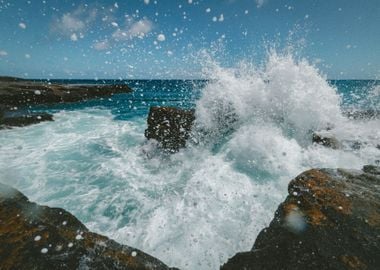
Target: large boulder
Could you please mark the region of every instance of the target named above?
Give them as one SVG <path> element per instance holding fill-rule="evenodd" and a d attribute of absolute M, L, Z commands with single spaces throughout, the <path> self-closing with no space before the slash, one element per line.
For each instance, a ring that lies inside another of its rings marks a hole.
<path fill-rule="evenodd" d="M 68 212 L 63 209 L 37 205 L 29 201 L 27 197 L 15 189 L 0 183 L 0 269 L 86 269 L 170 269 L 164 263 L 137 249 L 116 243 L 106 237 L 89 231 L 81 222 Z"/>
<path fill-rule="evenodd" d="M 153 139 L 157 140 L 159 144 L 163 149 L 175 152 L 186 145 L 186 142 L 190 135 L 191 128 L 195 119 L 195 115 L 194 110 L 185 110 L 172 107 L 151 107 L 150 110 L 147 121 L 148 127 L 145 132 L 145 136 L 149 139 Z"/>
<path fill-rule="evenodd" d="M 380 167 L 366 166 L 360 171 L 337 169 L 313 169 L 303 173 L 289 183 L 289 194 L 285 201 L 280 205 L 270 225 L 259 234 L 251 251 L 239 253 L 230 259 L 221 269 L 252 269 L 259 270 L 286 269 L 290 270 L 319 269 L 364 269 L 371 270 L 380 269 Z"/>

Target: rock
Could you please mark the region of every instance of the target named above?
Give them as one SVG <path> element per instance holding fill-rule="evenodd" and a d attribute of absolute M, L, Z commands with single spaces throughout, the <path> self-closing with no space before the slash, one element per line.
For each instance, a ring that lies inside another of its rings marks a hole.
<path fill-rule="evenodd" d="M 351 119 L 360 120 L 367 120 L 376 119 L 380 118 L 380 112 L 379 110 L 369 109 L 367 110 L 356 110 L 344 111 L 343 114 L 347 117 Z"/>
<path fill-rule="evenodd" d="M 90 99 L 108 96 L 119 93 L 127 93 L 132 91 L 126 84 L 116 85 L 70 85 L 52 84 L 45 82 L 38 82 L 25 80 L 14 78 L 3 77 L 0 80 L 0 103 L 8 107 L 17 106 L 24 106 L 40 104 L 50 104 L 82 101 Z"/>
<path fill-rule="evenodd" d="M 334 149 L 338 149 L 341 148 L 341 145 L 339 141 L 334 137 L 330 135 L 326 135 L 318 133 L 313 133 L 312 138 L 312 142 L 318 144 Z"/>
<path fill-rule="evenodd" d="M 173 152 L 175 152 L 186 145 L 186 142 L 190 135 L 191 128 L 195 119 L 195 114 L 194 110 L 186 110 L 170 107 L 151 107 L 148 117 L 147 124 L 148 122 L 148 127 L 145 131 L 145 135 L 147 139 L 154 139 L 158 141 L 160 146 L 164 149 Z"/>
<path fill-rule="evenodd" d="M 378 166 L 370 165 L 366 165 L 363 167 L 363 171 L 367 173 L 376 175 L 380 175 L 380 167 Z"/>
<path fill-rule="evenodd" d="M 379 167 L 367 166 L 361 171 L 351 171 L 339 169 L 313 169 L 303 173 L 289 183 L 289 194 L 285 201 L 280 205 L 269 227 L 260 232 L 251 251 L 239 253 L 230 259 L 221 269 L 253 269 L 257 270 L 270 269 L 290 269 L 294 270 L 313 269 L 317 270 L 326 269 L 380 269 L 380 182 Z"/>
<path fill-rule="evenodd" d="M 0 76 L 0 81 L 7 81 L 5 82 L 14 81 L 19 81 L 23 80 L 23 79 L 15 77 L 5 76 Z"/>
<path fill-rule="evenodd" d="M 1 113 L 0 116 L 0 129 L 5 128 L 17 127 L 21 127 L 30 125 L 35 124 L 46 121 L 54 121 L 53 119 L 53 115 L 46 113 L 40 113 L 36 114 L 30 114 L 12 117 L 2 117 L 1 119 Z"/>
<path fill-rule="evenodd" d="M 37 205 L 29 201 L 27 197 L 15 189 L 0 183 L 0 268 L 5 270 L 10 269 L 127 269 L 170 269 L 164 263 L 137 249 L 116 243 L 106 237 L 89 231 L 81 222 L 68 212 L 63 209 Z"/>

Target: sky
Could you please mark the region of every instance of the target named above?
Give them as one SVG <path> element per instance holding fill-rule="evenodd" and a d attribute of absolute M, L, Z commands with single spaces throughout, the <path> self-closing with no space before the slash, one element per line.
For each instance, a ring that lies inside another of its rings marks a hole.
<path fill-rule="evenodd" d="M 292 47 L 295 57 L 305 57 L 331 79 L 380 79 L 380 0 L 197 0 L 80 0 L 76 1 L 62 0 L 0 0 L 0 75 L 8 75 L 28 78 L 147 79 L 190 79 L 202 77 L 202 50 L 210 51 L 223 66 L 233 66 L 243 60 L 259 64 L 264 62 L 269 48 L 276 48 L 280 51 Z"/>

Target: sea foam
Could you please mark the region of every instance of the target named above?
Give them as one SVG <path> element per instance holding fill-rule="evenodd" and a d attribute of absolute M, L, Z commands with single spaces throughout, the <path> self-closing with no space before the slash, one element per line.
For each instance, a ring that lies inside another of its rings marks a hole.
<path fill-rule="evenodd" d="M 123 121 L 115 120 L 109 110 L 102 108 L 83 108 L 79 110 L 62 111 L 55 114 L 55 122 L 1 131 L 0 180 L 21 190 L 32 200 L 54 207 L 62 207 L 73 213 L 92 230 L 106 235 L 120 242 L 143 250 L 170 265 L 185 269 L 216 269 L 236 252 L 250 250 L 258 233 L 269 223 L 277 206 L 287 196 L 287 184 L 294 176 L 311 167 L 333 167 L 360 168 L 365 164 L 374 164 L 379 157 L 379 150 L 375 146 L 380 137 L 378 119 L 358 121 L 342 117 L 340 99 L 335 88 L 329 85 L 317 69 L 304 59 L 295 59 L 292 55 L 271 52 L 265 65 L 261 68 L 249 63 L 242 63 L 234 68 L 225 68 L 212 61 L 206 63 L 204 73 L 211 77 L 196 104 L 196 123 L 194 127 L 194 142 L 179 152 L 169 156 L 160 154 L 153 143 L 145 143 L 146 116 L 139 116 Z M 326 130 L 342 142 L 342 149 L 335 150 L 318 145 L 313 145 L 311 141 L 312 131 Z M 352 150 L 350 141 L 359 141 L 362 146 Z"/>

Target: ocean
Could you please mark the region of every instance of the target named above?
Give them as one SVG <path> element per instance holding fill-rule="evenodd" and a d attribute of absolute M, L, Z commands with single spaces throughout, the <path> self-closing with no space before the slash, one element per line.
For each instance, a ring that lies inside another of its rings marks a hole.
<path fill-rule="evenodd" d="M 23 110 L 53 112 L 55 121 L 42 123 L 27 127 L 0 131 L 0 182 L 8 183 L 26 194 L 31 200 L 53 207 L 62 207 L 75 215 L 90 229 L 123 243 L 140 249 L 158 258 L 168 265 L 186 269 L 216 269 L 235 253 L 251 249 L 257 235 L 270 222 L 278 205 L 287 196 L 287 186 L 290 180 L 307 169 L 319 167 L 360 169 L 364 164 L 380 164 L 380 118 L 348 118 L 344 111 L 380 111 L 380 80 L 328 80 L 313 66 L 306 61 L 274 54 L 262 68 L 251 65 L 242 65 L 232 68 L 223 68 L 213 62 L 204 73 L 210 80 L 50 80 L 54 82 L 73 84 L 128 84 L 135 92 L 78 103 L 30 107 Z M 171 106 L 196 109 L 196 121 L 188 147 L 174 154 L 162 153 L 154 142 L 145 140 L 144 131 L 147 126 L 147 116 L 150 106 Z M 335 137 L 341 144 L 338 150 L 311 143 L 311 137 L 314 130 Z"/>

